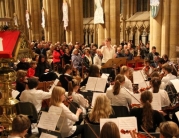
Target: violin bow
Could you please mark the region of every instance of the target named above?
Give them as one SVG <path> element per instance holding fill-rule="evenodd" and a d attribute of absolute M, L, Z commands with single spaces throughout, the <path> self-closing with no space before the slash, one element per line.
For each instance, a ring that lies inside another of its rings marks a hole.
<path fill-rule="evenodd" d="M 146 85 L 148 88 L 148 84 L 147 84 L 143 75 L 140 69 L 140 72 Z"/>
<path fill-rule="evenodd" d="M 142 130 L 151 138 L 156 138 L 152 136 L 145 128 L 141 125 Z"/>
<path fill-rule="evenodd" d="M 133 95 L 124 87 L 124 88 L 135 100 L 139 102 L 140 105 L 140 101 Z"/>

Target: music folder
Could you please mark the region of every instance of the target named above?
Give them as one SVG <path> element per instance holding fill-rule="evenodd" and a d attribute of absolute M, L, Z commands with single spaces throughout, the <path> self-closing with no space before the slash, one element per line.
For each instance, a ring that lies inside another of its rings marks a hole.
<path fill-rule="evenodd" d="M 122 65 L 126 65 L 126 59 L 127 61 L 126 57 L 122 57 L 120 58 L 116 58 L 110 59 L 101 67 L 104 68 L 111 68 L 118 67 Z"/>
<path fill-rule="evenodd" d="M 90 77 L 89 76 L 88 81 L 86 85 L 86 90 L 95 91 L 100 92 L 104 92 L 106 86 L 107 78 L 92 77 Z"/>

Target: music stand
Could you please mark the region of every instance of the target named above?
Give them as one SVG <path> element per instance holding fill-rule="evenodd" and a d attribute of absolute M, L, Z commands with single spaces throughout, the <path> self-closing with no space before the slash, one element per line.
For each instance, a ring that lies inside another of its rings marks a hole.
<path fill-rule="evenodd" d="M 118 67 L 122 65 L 126 65 L 126 59 L 127 61 L 126 57 L 122 57 L 120 58 L 116 58 L 110 59 L 101 67 L 104 68 L 113 68 Z"/>

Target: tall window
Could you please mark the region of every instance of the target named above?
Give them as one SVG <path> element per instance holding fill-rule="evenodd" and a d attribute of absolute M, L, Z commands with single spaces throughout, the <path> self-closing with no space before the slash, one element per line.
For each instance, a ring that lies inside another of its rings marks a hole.
<path fill-rule="evenodd" d="M 83 0 L 83 18 L 95 17 L 94 16 L 94 0 Z"/>
<path fill-rule="evenodd" d="M 148 6 L 147 5 L 149 0 L 137 0 L 137 12 L 147 11 L 148 9 L 147 8 Z"/>

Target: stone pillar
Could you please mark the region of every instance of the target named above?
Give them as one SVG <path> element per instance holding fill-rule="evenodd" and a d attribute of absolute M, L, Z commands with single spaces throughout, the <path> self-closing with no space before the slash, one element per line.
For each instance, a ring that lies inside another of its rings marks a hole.
<path fill-rule="evenodd" d="M 110 0 L 105 0 L 104 3 L 104 16 L 105 22 L 104 20 L 105 24 L 105 38 L 111 37 L 110 36 Z"/>
<path fill-rule="evenodd" d="M 150 16 L 151 33 L 150 37 L 151 35 L 150 41 L 151 39 L 150 47 L 151 45 L 150 49 L 152 46 L 156 46 L 157 50 L 157 52 L 161 53 L 161 33 L 162 17 L 162 8 L 161 3 L 162 5 L 162 0 L 160 1 L 161 5 L 160 3 L 160 9 L 158 14 L 157 17 L 154 18 Z"/>
<path fill-rule="evenodd" d="M 104 25 L 102 24 L 98 24 L 98 47 L 103 44 L 105 36 L 104 33 Z"/>
<path fill-rule="evenodd" d="M 40 1 L 36 0 L 27 0 L 27 10 L 29 11 L 30 17 L 30 36 L 31 40 L 39 40 L 37 41 L 41 40 L 41 27 L 42 29 L 41 24 L 41 12 Z"/>
<path fill-rule="evenodd" d="M 5 17 L 5 13 L 4 0 L 0 0 L 0 18 L 4 18 Z M 5 25 L 5 22 L 0 22 L 0 25 Z"/>
<path fill-rule="evenodd" d="M 122 24 L 123 28 L 122 29 L 123 31 L 123 40 L 126 40 L 126 24 L 125 20 L 126 20 L 127 6 L 127 0 L 123 0 L 123 13 L 122 22 L 123 26 Z"/>
<path fill-rule="evenodd" d="M 169 9 L 170 5 L 170 1 L 166 0 L 163 0 L 163 10 L 164 8 L 163 15 L 162 30 L 162 34 L 161 38 L 162 36 L 161 47 L 161 55 L 165 54 L 169 55 L 169 27 L 170 19 L 169 21 L 170 15 L 170 7 Z"/>
<path fill-rule="evenodd" d="M 13 17 L 14 9 L 14 0 L 5 0 L 5 9 L 6 17 Z"/>
<path fill-rule="evenodd" d="M 176 59 L 177 52 L 176 51 L 176 46 L 179 46 L 178 35 L 179 26 L 178 28 L 179 22 L 178 18 L 179 16 L 179 12 L 178 8 L 179 2 L 178 0 L 171 0 L 170 3 L 170 25 L 169 36 L 168 34 L 169 38 L 169 56 L 171 59 L 172 60 Z"/>

